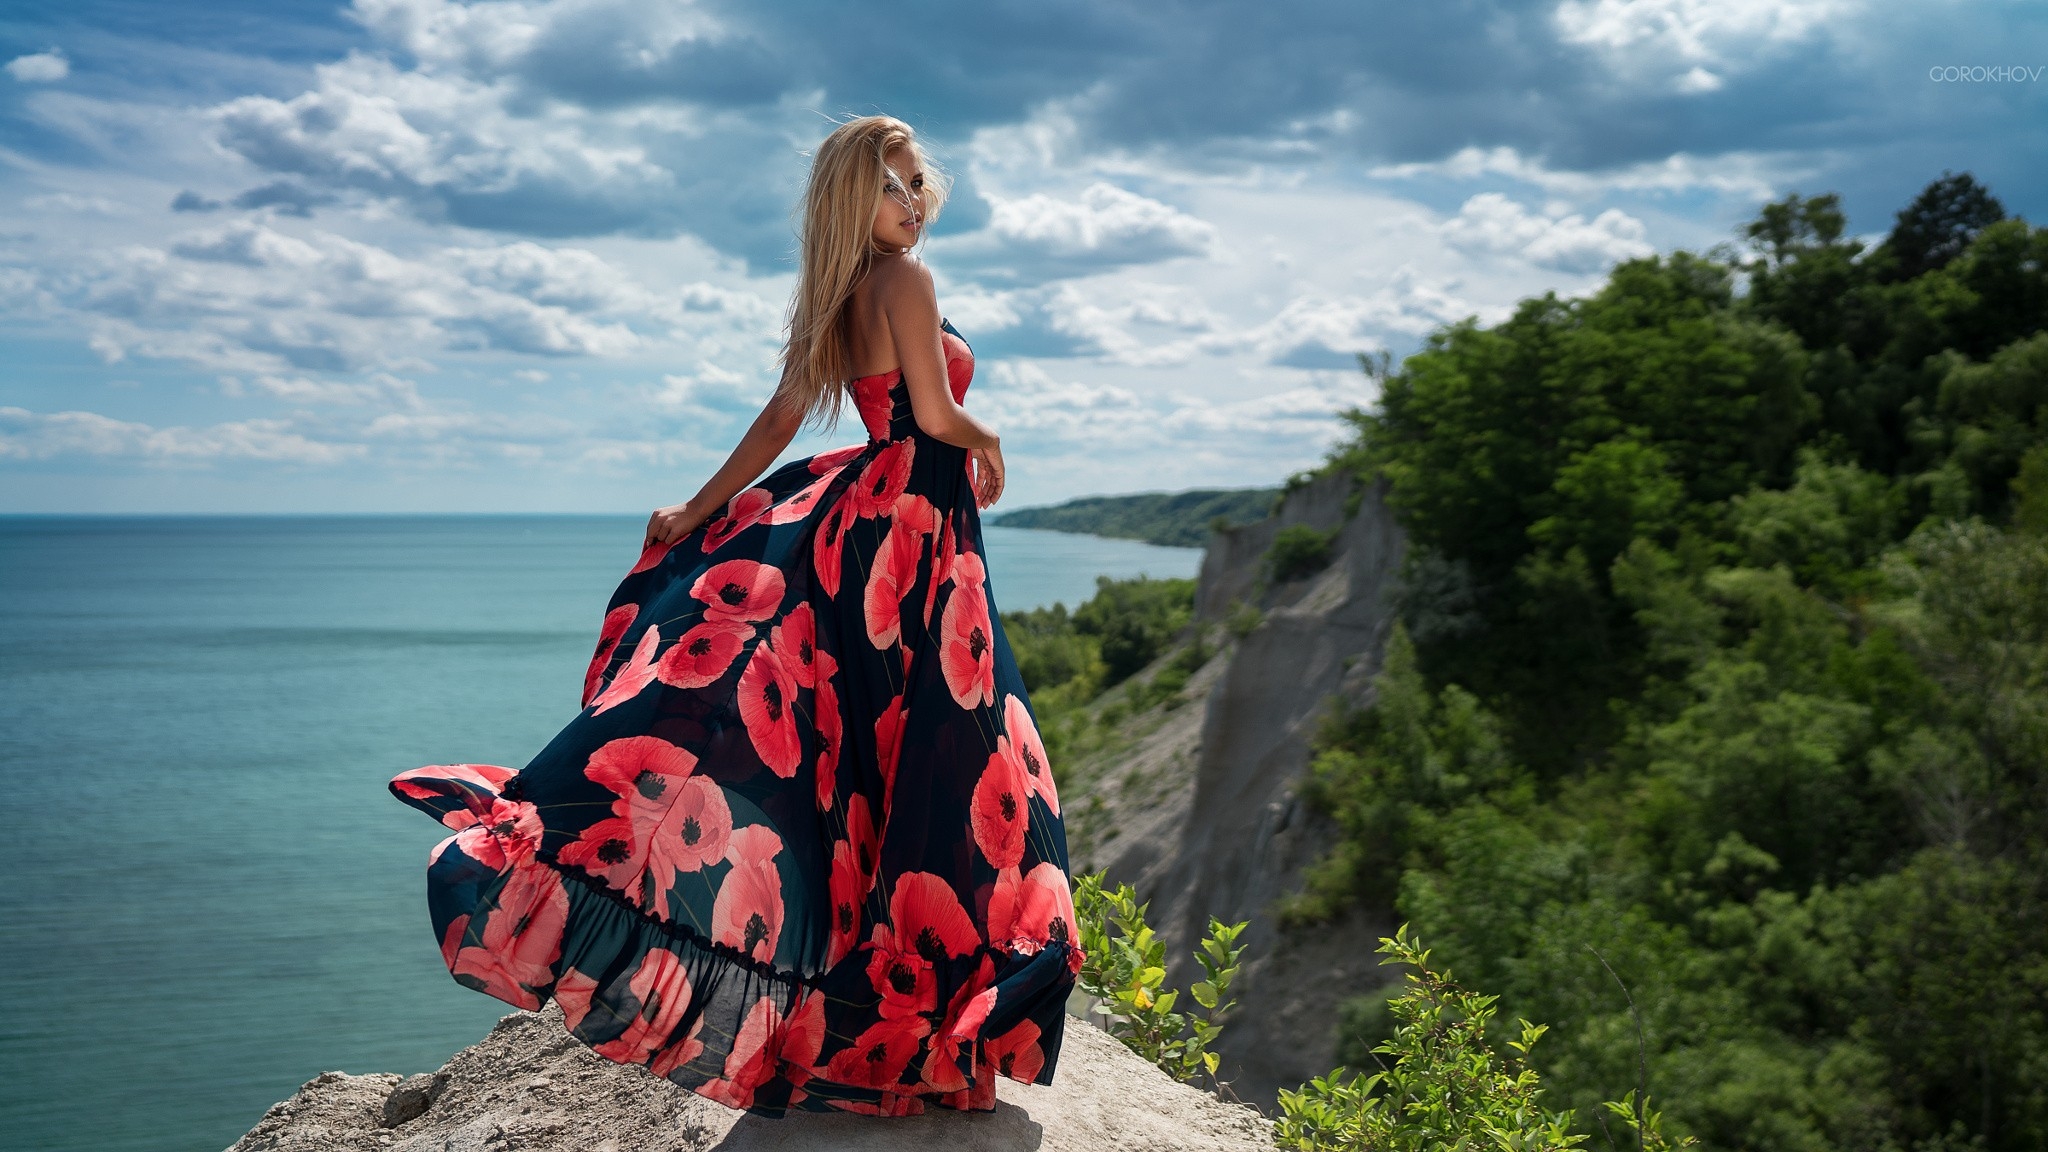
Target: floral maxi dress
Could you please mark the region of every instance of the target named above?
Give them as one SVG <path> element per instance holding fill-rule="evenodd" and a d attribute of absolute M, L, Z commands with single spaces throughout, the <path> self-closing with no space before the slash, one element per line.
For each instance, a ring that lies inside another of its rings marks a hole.
<path fill-rule="evenodd" d="M 851 384 L 869 440 L 781 465 L 683 540 L 646 549 L 610 598 L 579 712 L 523 770 L 476 764 L 429 765 L 393 777 L 391 792 L 454 831 L 430 853 L 427 894 L 435 938 L 456 981 L 528 1010 L 555 999 L 573 1036 L 613 1061 L 635 1064 L 724 1104 L 776 1117 L 791 1108 L 903 1115 L 940 1107 L 993 1110 L 996 1075 L 1049 1084 L 1062 1035 L 1065 1002 L 1079 968 L 1060 804 L 1033 714 L 996 609 L 966 452 L 918 429 L 900 370 Z M 964 338 L 942 321 L 951 390 L 964 400 L 974 363 Z"/>

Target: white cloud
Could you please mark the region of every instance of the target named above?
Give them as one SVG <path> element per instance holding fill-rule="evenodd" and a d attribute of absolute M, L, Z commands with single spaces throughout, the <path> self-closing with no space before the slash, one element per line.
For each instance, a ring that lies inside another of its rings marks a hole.
<path fill-rule="evenodd" d="M 1112 384 L 1087 384 L 1054 377 L 1044 367 L 1032 361 L 1000 361 L 993 365 L 981 396 L 974 401 L 976 411 L 1005 433 L 1040 434 L 1066 444 L 1081 442 L 1132 442 L 1141 438 L 1140 421 L 1150 413 L 1137 392 Z"/>
<path fill-rule="evenodd" d="M 70 65 L 66 56 L 59 50 L 53 49 L 41 53 L 19 56 L 7 62 L 4 69 L 17 81 L 23 83 L 53 83 L 65 79 L 70 74 Z"/>
<path fill-rule="evenodd" d="M 693 372 L 664 374 L 659 385 L 643 392 L 647 401 L 659 409 L 701 419 L 723 420 L 760 408 L 773 392 L 772 383 L 763 378 L 752 377 L 710 362 L 701 362 Z"/>
<path fill-rule="evenodd" d="M 128 209 L 105 196 L 87 195 L 71 192 L 57 192 L 25 198 L 22 202 L 23 207 L 37 211 L 113 216 L 128 215 Z"/>
<path fill-rule="evenodd" d="M 1002 189 L 1008 182 L 978 155 L 971 165 L 980 192 L 993 205 L 985 228 L 935 239 L 928 245 L 934 258 L 976 280 L 990 284 L 1039 284 L 1190 257 L 1207 258 L 1218 248 L 1219 232 L 1211 223 L 1157 199 L 1143 196 L 1099 178 L 1075 192 L 1034 191 L 1027 194 L 1006 194 Z M 1015 149 L 1014 143 L 1000 134 L 976 133 L 995 152 Z"/>
<path fill-rule="evenodd" d="M 78 268 L 44 274 L 44 288 L 91 328 L 95 348 L 110 362 L 134 355 L 172 359 L 222 371 L 288 376 L 294 373 L 401 367 L 427 355 L 454 350 L 490 350 L 542 356 L 615 357 L 643 349 L 695 325 L 752 322 L 766 304 L 747 293 L 692 284 L 675 293 L 657 293 L 593 253 L 578 249 L 554 249 L 523 241 L 496 247 L 454 247 L 412 258 L 329 232 L 311 229 L 293 235 L 263 221 L 239 220 L 219 228 L 177 233 L 163 247 L 135 245 L 85 261 Z"/>
<path fill-rule="evenodd" d="M 1681 193 L 1699 190 L 1716 192 L 1740 199 L 1768 199 L 1777 195 L 1780 188 L 1826 171 L 1835 158 L 1829 154 L 1808 150 L 1780 153 L 1738 151 L 1707 157 L 1678 152 L 1658 160 L 1642 162 L 1602 173 L 1553 169 L 1507 145 L 1486 149 L 1468 145 L 1443 160 L 1374 166 L 1366 171 L 1371 177 L 1393 179 L 1439 178 L 1474 180 L 1497 175 L 1519 180 L 1548 192 L 1588 200 L 1615 193 Z"/>
<path fill-rule="evenodd" d="M 580 430 L 573 421 L 547 415 L 444 410 L 440 411 L 392 412 L 378 416 L 362 429 L 362 435 L 369 439 L 421 442 L 460 441 L 454 446 L 459 452 L 479 441 L 521 442 L 533 445 L 554 444 L 575 439 Z"/>
<path fill-rule="evenodd" d="M 1616 72 L 1633 78 L 1667 76 L 1672 89 L 1689 94 L 1719 90 L 1727 73 L 1744 70 L 1809 40 L 1864 8 L 1860 0 L 1561 0 L 1552 16 L 1561 40 L 1595 48 Z"/>
<path fill-rule="evenodd" d="M 1500 193 L 1488 192 L 1472 196 L 1463 204 L 1458 215 L 1444 222 L 1440 229 L 1448 243 L 1467 250 L 1513 254 L 1541 266 L 1577 273 L 1597 272 L 1622 259 L 1649 254 L 1655 249 L 1644 240 L 1648 232 L 1642 223 L 1618 209 L 1609 208 L 1590 221 L 1577 214 L 1566 214 L 1563 204 L 1548 204 L 1545 214 L 1533 213 Z"/>
<path fill-rule="evenodd" d="M 64 456 L 85 456 L 169 462 L 200 462 L 242 460 L 303 464 L 332 464 L 365 454 L 362 445 L 319 442 L 293 431 L 286 420 L 254 419 L 196 428 L 178 426 L 159 428 L 79 410 L 41 414 L 17 407 L 0 407 L 0 459 L 33 460 Z"/>
<path fill-rule="evenodd" d="M 295 403 L 350 406 L 369 405 L 416 410 L 425 407 L 415 382 L 378 371 L 362 381 L 344 381 L 296 376 L 261 375 L 248 382 L 232 376 L 221 377 L 221 388 L 224 395 L 233 396 L 264 395 Z"/>
<path fill-rule="evenodd" d="M 379 54 L 359 52 L 314 69 L 314 87 L 288 99 L 250 94 L 210 110 L 216 142 L 263 172 L 287 178 L 305 196 L 387 202 L 420 219 L 530 236 L 675 235 L 691 228 L 719 250 L 764 262 L 779 257 L 789 241 L 787 221 L 758 209 L 765 199 L 781 197 L 802 162 L 792 133 L 821 93 L 793 94 L 769 110 L 736 110 L 659 101 L 589 104 L 549 98 L 528 90 L 517 76 L 481 67 L 495 51 L 488 36 L 460 52 L 430 35 L 437 48 L 403 68 Z M 504 17 L 514 4 L 453 6 L 436 3 L 383 6 L 427 16 L 435 26 Z M 571 5 L 541 5 L 557 18 Z"/>
<path fill-rule="evenodd" d="M 1141 263 L 1207 253 L 1216 238 L 1215 227 L 1165 204 L 1099 180 L 1084 188 L 1077 199 L 1067 200 L 1039 193 L 1014 199 L 997 199 L 988 226 L 994 236 L 1013 249 L 1055 258 L 1078 258 L 1101 264 Z"/>

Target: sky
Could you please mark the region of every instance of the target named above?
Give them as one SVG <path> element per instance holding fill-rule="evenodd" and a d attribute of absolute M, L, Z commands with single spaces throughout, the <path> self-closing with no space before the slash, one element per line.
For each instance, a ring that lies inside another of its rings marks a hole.
<path fill-rule="evenodd" d="M 2042 220 L 2048 190 L 2048 4 L 1835 0 L 1461 0 L 1455 2 L 1038 0 L 967 4 L 640 0 L 0 0 L 0 512 L 642 511 L 688 498 L 720 465 L 773 389 L 809 153 L 840 118 L 882 112 L 909 122 L 956 185 L 922 250 L 946 314 L 978 358 L 967 407 L 1003 435 L 1010 509 L 1096 494 L 1275 484 L 1317 463 L 1345 429 L 1336 412 L 1375 399 L 1357 353 L 1407 356 L 1445 324 L 1501 321 L 1526 296 L 1595 292 L 1616 260 L 1733 242 L 1766 201 L 1836 192 L 1855 235 L 1877 241 L 1918 190 L 1948 171 L 1971 172 L 2015 215 Z M 865 438 L 850 409 L 838 428 L 800 434 L 784 461 Z"/>

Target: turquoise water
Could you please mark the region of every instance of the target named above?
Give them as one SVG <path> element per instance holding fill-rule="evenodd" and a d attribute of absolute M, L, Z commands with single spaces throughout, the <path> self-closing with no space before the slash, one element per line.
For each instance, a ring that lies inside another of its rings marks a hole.
<path fill-rule="evenodd" d="M 456 984 L 441 964 L 423 904 L 425 854 L 443 830 L 387 795 L 387 778 L 409 766 L 462 761 L 522 766 L 574 713 L 606 599 L 637 555 L 643 516 L 323 516 L 317 517 L 0 517 L 0 787 L 8 835 L 0 884 L 0 1139 L 9 1149 L 218 1152 L 256 1122 L 265 1109 L 323 1070 L 408 1072 L 431 1069 L 484 1033 L 509 1006 Z M 1002 610 L 1087 599 L 1098 575 L 1192 576 L 1201 552 L 1061 533 L 987 527 L 992 594 Z"/>

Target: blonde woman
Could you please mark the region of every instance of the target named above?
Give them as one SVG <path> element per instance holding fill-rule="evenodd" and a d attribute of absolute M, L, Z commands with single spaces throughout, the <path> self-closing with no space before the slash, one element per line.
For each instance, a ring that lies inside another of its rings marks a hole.
<path fill-rule="evenodd" d="M 1062 1035 L 1063 1007 L 1079 967 L 1059 800 L 1030 704 L 1000 623 L 978 515 L 1004 487 L 999 436 L 962 406 L 974 371 L 971 349 L 939 310 L 930 273 L 911 252 L 943 207 L 948 185 L 903 121 L 871 115 L 843 122 L 817 149 L 801 214 L 802 257 L 777 391 L 721 469 L 690 499 L 651 514 L 639 558 L 610 599 L 584 685 L 583 710 L 522 770 L 474 764 L 426 766 L 393 778 L 392 792 L 456 830 L 429 860 L 429 905 L 441 954 L 458 982 L 529 1010 L 556 1000 L 568 1031 L 606 1057 L 639 1065 L 717 1101 L 771 1116 L 792 1108 L 907 1115 L 931 1106 L 991 1111 L 997 1077 L 1050 1083 Z M 808 419 L 835 420 L 851 398 L 867 440 L 794 461 L 759 478 Z"/>

